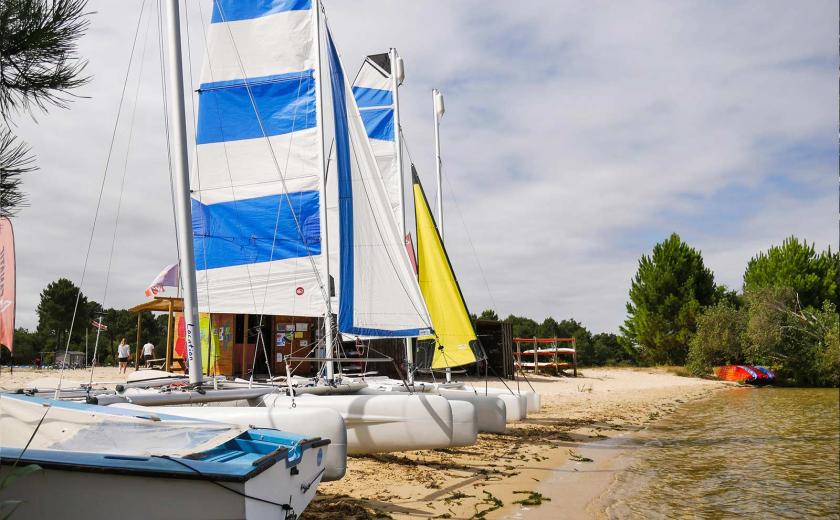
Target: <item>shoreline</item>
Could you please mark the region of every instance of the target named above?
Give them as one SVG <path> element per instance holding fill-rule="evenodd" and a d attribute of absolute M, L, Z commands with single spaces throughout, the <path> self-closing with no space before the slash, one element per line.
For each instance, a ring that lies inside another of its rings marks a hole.
<path fill-rule="evenodd" d="M 678 409 L 684 403 L 705 398 L 717 391 L 738 385 L 726 382 L 678 376 L 666 368 L 581 368 L 578 378 L 539 376 L 527 378 L 542 397 L 542 411 L 509 426 L 504 434 L 480 434 L 476 445 L 469 447 L 349 457 L 347 475 L 340 481 L 321 484 L 316 498 L 302 516 L 300 520 L 322 520 L 340 517 L 350 520 L 365 520 L 377 518 L 410 519 L 445 518 L 466 520 L 474 518 L 538 520 L 559 518 L 605 518 L 604 497 L 618 473 L 628 465 L 636 433 Z M 60 371 L 17 369 L 12 380 L 7 371 L 0 372 L 0 388 L 10 390 L 38 380 L 56 380 Z M 97 367 L 93 379 L 109 386 L 126 380 L 114 367 Z M 90 378 L 89 370 L 66 370 L 64 377 L 65 385 Z M 520 389 L 530 389 L 528 382 L 519 380 Z M 494 381 L 489 386 L 504 388 L 502 382 Z M 517 383 L 507 382 L 514 390 Z"/>
<path fill-rule="evenodd" d="M 609 489 L 616 473 L 626 466 L 634 434 L 688 402 L 704 398 L 719 390 L 733 387 L 733 383 L 678 376 L 663 368 L 593 368 L 581 370 L 578 378 L 537 376 L 529 378 L 542 397 L 542 410 L 523 421 L 509 425 L 505 434 L 481 434 L 475 447 L 400 453 L 348 458 L 348 474 L 341 481 L 321 484 L 318 496 L 303 515 L 301 520 L 322 520 L 338 517 L 359 520 L 378 518 L 409 519 L 433 518 L 470 519 L 474 518 L 509 519 L 604 518 L 603 511 L 598 511 L 601 496 Z M 498 388 L 504 385 L 496 381 L 490 385 Z M 520 381 L 520 388 L 529 388 L 526 383 Z"/>

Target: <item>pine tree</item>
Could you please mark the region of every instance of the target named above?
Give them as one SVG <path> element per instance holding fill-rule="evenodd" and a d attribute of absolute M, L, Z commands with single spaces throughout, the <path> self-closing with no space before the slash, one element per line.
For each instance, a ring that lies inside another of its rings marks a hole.
<path fill-rule="evenodd" d="M 696 331 L 697 317 L 703 308 L 713 303 L 715 295 L 714 274 L 704 265 L 701 253 L 685 244 L 675 232 L 665 241 L 656 245 L 650 256 L 643 255 L 629 292 L 629 301 L 626 306 L 628 316 L 621 330 L 625 342 L 636 347 L 645 361 L 658 364 L 685 364 L 689 342 Z"/>
<path fill-rule="evenodd" d="M 821 308 L 826 300 L 833 302 L 836 306 L 840 306 L 838 286 L 838 275 L 840 275 L 840 255 L 829 250 L 817 253 L 814 245 L 791 236 L 784 240 L 781 246 L 771 246 L 767 252 L 761 252 L 750 260 L 744 274 L 744 289 L 745 293 L 765 288 L 790 288 L 795 291 L 803 308 L 810 307 L 817 309 Z"/>
<path fill-rule="evenodd" d="M 87 62 L 76 56 L 78 41 L 88 27 L 85 10 L 87 0 L 2 0 L 0 4 L 0 115 L 4 121 L 0 128 L 0 216 L 13 216 L 25 203 L 26 198 L 21 188 L 21 177 L 35 170 L 34 160 L 25 144 L 17 141 L 8 127 L 12 113 L 31 112 L 34 107 L 45 112 L 49 106 L 65 107 L 72 96 L 71 91 L 87 83 L 90 78 L 82 75 Z"/>

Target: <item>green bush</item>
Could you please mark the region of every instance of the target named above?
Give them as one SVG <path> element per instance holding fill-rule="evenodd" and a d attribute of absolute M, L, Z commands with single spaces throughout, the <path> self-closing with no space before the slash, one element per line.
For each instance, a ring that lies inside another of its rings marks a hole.
<path fill-rule="evenodd" d="M 701 376 L 708 375 L 714 366 L 738 363 L 742 363 L 744 359 L 744 342 L 747 325 L 747 315 L 744 310 L 735 308 L 732 304 L 726 301 L 722 301 L 704 310 L 698 318 L 698 325 L 697 332 L 690 342 L 687 358 L 686 369 L 695 376 Z"/>

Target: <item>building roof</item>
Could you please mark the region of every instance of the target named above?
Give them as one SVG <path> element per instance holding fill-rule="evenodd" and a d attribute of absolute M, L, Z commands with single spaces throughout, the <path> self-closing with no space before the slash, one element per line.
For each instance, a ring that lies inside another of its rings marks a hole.
<path fill-rule="evenodd" d="M 159 312 L 168 312 L 170 309 L 170 301 L 171 303 L 173 312 L 183 312 L 184 308 L 183 298 L 171 297 L 166 297 L 156 296 L 154 299 L 135 306 L 129 309 L 130 312 L 137 313 L 146 311 Z"/>

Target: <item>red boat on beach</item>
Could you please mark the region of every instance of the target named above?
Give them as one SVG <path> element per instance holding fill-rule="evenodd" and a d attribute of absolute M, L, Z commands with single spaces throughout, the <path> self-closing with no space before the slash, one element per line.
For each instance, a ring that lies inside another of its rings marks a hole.
<path fill-rule="evenodd" d="M 772 383 L 775 379 L 775 374 L 768 368 L 760 366 L 744 365 L 727 365 L 714 368 L 714 374 L 718 379 L 758 385 L 763 385 Z"/>

